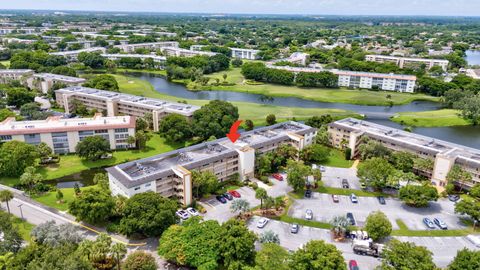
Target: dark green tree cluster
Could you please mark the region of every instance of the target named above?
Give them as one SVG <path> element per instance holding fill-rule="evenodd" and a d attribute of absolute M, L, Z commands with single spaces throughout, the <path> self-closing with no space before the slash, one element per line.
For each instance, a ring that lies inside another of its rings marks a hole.
<path fill-rule="evenodd" d="M 225 70 L 229 68 L 230 64 L 230 58 L 222 54 L 218 54 L 213 56 L 205 56 L 183 57 L 169 57 L 167 60 L 167 77 L 170 79 L 196 79 L 198 76 L 197 71 L 201 74 L 208 74 Z"/>
<path fill-rule="evenodd" d="M 14 54 L 10 60 L 10 68 L 15 69 L 32 69 L 38 72 L 49 72 L 55 67 L 66 65 L 67 63 L 65 58 L 61 56 L 49 55 L 47 52 L 40 50 L 36 51 L 19 51 Z"/>
<path fill-rule="evenodd" d="M 98 89 L 112 91 L 118 92 L 119 90 L 118 82 L 116 80 L 112 75 L 104 74 L 100 75 L 97 75 L 85 82 L 83 86 Z"/>
<path fill-rule="evenodd" d="M 18 176 L 22 175 L 27 167 L 34 165 L 38 157 L 38 153 L 35 146 L 19 141 L 14 140 L 7 142 L 3 143 L 0 147 L 0 175 L 5 176 Z"/>
<path fill-rule="evenodd" d="M 277 172 L 281 168 L 286 166 L 289 159 L 295 159 L 298 154 L 298 150 L 291 146 L 286 144 L 283 144 L 273 151 L 258 156 L 255 164 L 257 164 L 257 175 L 262 176 L 270 173 Z"/>
<path fill-rule="evenodd" d="M 102 57 L 100 53 L 96 52 L 90 52 L 92 53 L 86 52 L 82 52 L 80 53 L 79 53 L 77 58 L 78 62 L 82 63 L 86 66 L 95 69 L 99 68 L 103 68 L 105 66 L 106 58 Z"/>
<path fill-rule="evenodd" d="M 295 80 L 297 85 L 303 87 L 307 87 L 330 88 L 334 88 L 338 87 L 338 76 L 332 73 L 327 71 L 315 73 L 307 72 L 302 72 L 298 73 Z"/>

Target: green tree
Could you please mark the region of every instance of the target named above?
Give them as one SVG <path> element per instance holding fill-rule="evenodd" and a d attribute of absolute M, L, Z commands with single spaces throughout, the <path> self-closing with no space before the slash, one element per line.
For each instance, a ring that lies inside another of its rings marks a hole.
<path fill-rule="evenodd" d="M 374 188 L 379 189 L 386 187 L 387 183 L 388 176 L 392 174 L 395 170 L 393 166 L 386 160 L 382 158 L 375 157 L 365 161 L 360 164 L 358 168 L 357 175 L 360 179 L 360 180 L 364 182 L 369 186 Z"/>
<path fill-rule="evenodd" d="M 238 119 L 238 108 L 228 102 L 218 100 L 214 100 L 203 106 L 198 110 L 194 112 L 193 116 L 192 127 L 195 136 L 198 136 L 205 140 L 211 136 L 215 136 L 217 138 L 225 137 L 233 123 Z"/>
<path fill-rule="evenodd" d="M 4 254 L 10 252 L 17 253 L 20 249 L 23 241 L 17 227 L 14 226 L 12 217 L 10 214 L 0 211 L 0 230 L 3 234 L 2 238 L 0 241 L 0 254 Z"/>
<path fill-rule="evenodd" d="M 192 138 L 192 127 L 185 117 L 181 115 L 177 114 L 170 114 L 163 118 L 162 118 L 159 124 L 159 131 L 160 136 L 164 137 L 167 141 L 172 142 L 183 142 Z"/>
<path fill-rule="evenodd" d="M 157 270 L 157 265 L 154 257 L 148 253 L 147 253 L 143 251 L 134 251 L 128 255 L 123 264 L 123 269 L 126 270 Z"/>
<path fill-rule="evenodd" d="M 313 144 L 306 147 L 300 152 L 300 156 L 303 161 L 307 163 L 321 163 L 327 161 L 329 157 L 330 153 L 330 149 L 326 147 L 319 144 Z"/>
<path fill-rule="evenodd" d="M 266 121 L 267 125 L 272 125 L 276 123 L 276 116 L 273 114 L 269 114 L 268 116 L 267 114 Z"/>
<path fill-rule="evenodd" d="M 63 199 L 64 196 L 62 191 L 60 190 L 62 189 L 58 189 L 56 195 L 57 202 L 58 202 L 62 203 Z"/>
<path fill-rule="evenodd" d="M 101 189 L 105 190 L 109 190 L 109 180 L 107 174 L 103 173 L 97 173 L 94 175 L 93 182 L 94 184 L 99 186 Z"/>
<path fill-rule="evenodd" d="M 414 164 L 415 155 L 412 154 L 408 152 L 398 151 L 400 152 L 396 152 L 392 153 L 391 157 L 391 161 L 393 165 L 396 169 L 400 170 L 406 173 L 408 172 L 412 172 Z"/>
<path fill-rule="evenodd" d="M 461 200 L 455 204 L 455 213 L 463 214 L 464 215 L 468 215 L 474 222 L 474 226 L 479 220 L 480 222 L 480 201 L 474 199 L 470 199 L 466 198 Z"/>
<path fill-rule="evenodd" d="M 2 109 L 0 109 L 0 121 L 4 121 L 6 119 L 10 117 L 16 117 L 16 113 L 10 110 L 11 109 L 4 108 Z M 2 106 L 1 102 L 0 105 L 1 106 Z"/>
<path fill-rule="evenodd" d="M 38 156 L 35 146 L 22 142 L 14 140 L 3 143 L 0 147 L 0 175 L 7 176 L 18 176 L 22 174 L 26 168 L 35 164 L 35 161 Z"/>
<path fill-rule="evenodd" d="M 464 249 L 457 251 L 457 254 L 454 259 L 448 266 L 447 270 L 471 270 L 480 269 L 480 251 L 475 251 L 464 248 Z"/>
<path fill-rule="evenodd" d="M 392 231 L 392 225 L 387 217 L 384 213 L 380 211 L 376 211 L 369 214 L 366 220 L 366 222 L 364 228 L 368 233 L 371 238 L 375 241 L 377 241 L 386 237 L 389 236 Z"/>
<path fill-rule="evenodd" d="M 64 66 L 59 66 L 52 69 L 51 73 L 56 74 L 68 76 L 75 77 L 77 76 L 76 71 L 75 69 L 70 67 Z"/>
<path fill-rule="evenodd" d="M 129 236 L 138 235 L 150 237 L 155 237 L 159 236 L 171 225 L 176 223 L 177 219 L 175 213 L 178 207 L 177 203 L 173 200 L 163 197 L 157 193 L 153 192 L 137 193 L 127 201 L 123 210 L 123 216 L 120 221 L 119 230 L 122 234 Z"/>
<path fill-rule="evenodd" d="M 388 158 L 392 152 L 382 144 L 371 140 L 368 140 L 368 138 L 366 143 L 360 144 L 358 148 L 359 154 L 362 160 L 366 160 L 374 157 L 381 158 Z"/>
<path fill-rule="evenodd" d="M 269 230 L 262 233 L 259 238 L 259 242 L 263 244 L 267 243 L 271 243 L 280 244 L 280 240 L 279 235 L 274 232 L 270 230 Z"/>
<path fill-rule="evenodd" d="M 118 92 L 119 90 L 118 82 L 116 80 L 112 75 L 104 74 L 100 75 L 98 75 L 90 79 L 85 83 L 84 84 L 85 87 L 89 87 L 99 89 L 105 90 L 114 91 Z"/>
<path fill-rule="evenodd" d="M 248 229 L 244 221 L 234 219 L 230 219 L 221 226 L 224 228 L 225 232 L 220 243 L 219 249 L 221 250 L 221 255 L 225 266 L 230 269 L 232 266 L 240 264 L 240 265 L 249 264 L 253 263 L 255 252 L 255 245 L 256 235 Z"/>
<path fill-rule="evenodd" d="M 472 188 L 471 188 L 469 193 L 471 196 L 476 198 L 477 200 L 480 199 L 480 183 L 475 184 Z"/>
<path fill-rule="evenodd" d="M 149 125 L 146 119 L 139 117 L 137 118 L 136 119 L 136 128 L 137 132 L 139 130 L 147 131 L 149 129 Z M 167 116 L 169 116 L 168 114 Z"/>
<path fill-rule="evenodd" d="M 256 269 L 263 270 L 269 270 L 273 269 L 280 270 L 288 270 L 290 269 L 287 263 L 289 258 L 288 252 L 282 247 L 277 244 L 273 243 L 266 243 L 262 245 L 262 250 L 258 251 L 255 257 L 255 261 Z"/>
<path fill-rule="evenodd" d="M 230 207 L 230 208 L 233 213 L 237 213 L 238 212 L 240 216 L 244 213 L 250 210 L 250 205 L 248 201 L 244 199 L 237 199 L 233 201 Z"/>
<path fill-rule="evenodd" d="M 413 243 L 409 242 L 402 242 L 396 239 L 392 239 L 384 250 L 382 258 L 382 269 L 390 270 L 403 269 L 429 270 L 433 270 L 437 269 L 435 265 L 432 260 L 432 253 L 426 248 L 421 246 L 417 246 Z"/>
<path fill-rule="evenodd" d="M 261 202 L 260 208 L 261 208 L 262 210 L 264 201 L 268 196 L 267 191 L 265 189 L 258 187 L 255 191 L 255 198 L 260 200 Z"/>
<path fill-rule="evenodd" d="M 33 92 L 29 91 L 24 88 L 11 88 L 6 90 L 7 94 L 6 102 L 7 100 L 7 105 L 14 106 L 18 108 L 25 104 L 34 102 L 35 95 Z"/>
<path fill-rule="evenodd" d="M 32 192 L 34 188 L 38 183 L 42 182 L 43 179 L 41 175 L 37 173 L 35 167 L 31 166 L 26 168 L 24 173 L 20 176 L 19 182 L 21 186 L 26 187 L 27 191 Z"/>
<path fill-rule="evenodd" d="M 247 119 L 246 121 L 245 119 L 245 130 L 248 131 L 253 130 L 254 126 L 254 124 L 252 120 Z"/>
<path fill-rule="evenodd" d="M 95 52 L 91 53 L 85 52 L 81 52 L 78 56 L 78 61 L 82 63 L 86 66 L 93 68 L 101 68 L 104 66 L 106 59 L 100 55 L 100 53 Z"/>
<path fill-rule="evenodd" d="M 117 267 L 118 270 L 122 269 L 121 268 L 121 261 L 125 256 L 127 253 L 127 249 L 125 245 L 120 243 L 116 243 L 111 246 L 111 252 L 115 260 Z"/>
<path fill-rule="evenodd" d="M 472 181 L 472 175 L 468 172 L 463 169 L 459 165 L 455 164 L 450 170 L 447 175 L 446 179 L 450 182 L 452 183 L 456 183 L 460 184 L 460 191 L 462 191 L 467 182 L 468 183 Z"/>
<path fill-rule="evenodd" d="M 399 199 L 405 202 L 407 205 L 415 207 L 426 207 L 430 201 L 436 201 L 439 195 L 435 187 L 428 185 L 409 185 L 402 187 L 399 191 Z"/>
<path fill-rule="evenodd" d="M 192 178 L 193 188 L 195 189 L 197 198 L 201 198 L 202 196 L 206 194 L 210 194 L 217 190 L 219 183 L 218 179 L 215 174 L 214 174 L 210 171 L 201 171 L 195 170 L 193 171 L 192 172 Z"/>
<path fill-rule="evenodd" d="M 75 150 L 78 155 L 83 158 L 93 161 L 100 159 L 104 155 L 110 152 L 110 144 L 106 139 L 101 136 L 96 135 L 94 136 L 90 136 L 85 138 L 76 145 Z"/>
<path fill-rule="evenodd" d="M 337 249 L 334 245 L 326 243 L 321 240 L 312 240 L 300 249 L 292 254 L 291 259 L 289 263 L 290 269 L 297 270 L 346 270 L 346 264 L 341 252 Z"/>
<path fill-rule="evenodd" d="M 14 197 L 13 193 L 9 190 L 1 190 L 0 193 L 0 202 L 5 202 L 7 207 L 8 212 L 10 215 L 11 211 L 10 213 L 9 201 L 11 201 Z"/>
<path fill-rule="evenodd" d="M 147 141 L 151 139 L 152 136 L 147 132 L 140 130 L 135 133 L 135 138 L 138 149 L 145 149 Z"/>
<path fill-rule="evenodd" d="M 287 160 L 287 181 L 289 185 L 293 188 L 295 192 L 302 190 L 305 186 L 306 181 L 306 177 L 310 175 L 312 173 L 310 167 L 305 165 L 302 161 Z"/>
<path fill-rule="evenodd" d="M 50 157 L 53 153 L 53 152 L 49 145 L 43 142 L 41 142 L 36 146 L 38 153 L 41 158 L 46 158 Z"/>
<path fill-rule="evenodd" d="M 69 212 L 73 215 L 79 220 L 85 221 L 89 223 L 99 224 L 108 220 L 108 218 L 112 216 L 114 207 L 115 207 L 115 202 L 113 198 L 110 193 L 105 191 L 98 188 L 90 188 L 82 191 L 69 205 Z"/>

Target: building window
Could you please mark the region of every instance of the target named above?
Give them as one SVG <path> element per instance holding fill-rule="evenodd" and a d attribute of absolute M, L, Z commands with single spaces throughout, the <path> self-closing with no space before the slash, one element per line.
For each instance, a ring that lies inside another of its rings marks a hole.
<path fill-rule="evenodd" d="M 128 128 L 118 128 L 120 129 L 115 129 L 115 133 L 124 133 L 128 132 Z"/>
<path fill-rule="evenodd" d="M 140 187 L 135 187 L 134 190 L 136 191 L 140 189 Z"/>

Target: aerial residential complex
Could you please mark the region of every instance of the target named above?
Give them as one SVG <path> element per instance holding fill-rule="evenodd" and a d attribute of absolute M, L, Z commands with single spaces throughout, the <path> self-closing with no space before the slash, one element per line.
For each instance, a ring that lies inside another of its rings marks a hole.
<path fill-rule="evenodd" d="M 29 144 L 36 145 L 43 142 L 52 148 L 54 152 L 58 154 L 73 153 L 77 144 L 85 138 L 89 136 L 98 135 L 104 137 L 109 143 L 111 149 L 123 149 L 135 146 L 127 143 L 128 136 L 134 136 L 135 132 L 135 117 L 126 116 L 108 117 L 102 117 L 100 113 L 91 118 L 78 118 L 64 119 L 57 117 L 50 117 L 45 120 L 27 121 L 17 121 L 12 117 L 0 122 L 0 142 L 15 140 L 25 142 Z"/>
<path fill-rule="evenodd" d="M 130 44 L 116 45 L 113 47 L 121 49 L 123 52 L 127 53 L 131 53 L 135 52 L 136 49 L 142 49 L 155 50 L 160 49 L 166 47 L 178 48 L 179 44 L 178 42 L 174 41 L 164 41 L 160 42 L 140 43 L 134 44 Z"/>
<path fill-rule="evenodd" d="M 181 103 L 176 103 L 162 100 L 131 95 L 77 86 L 57 90 L 55 91 L 56 97 L 56 101 L 59 106 L 64 107 L 66 113 L 71 113 L 74 105 L 73 102 L 75 100 L 84 104 L 89 109 L 94 109 L 109 116 L 126 115 L 141 117 L 148 113 L 152 114 L 154 126 L 154 131 L 158 131 L 158 124 L 159 120 L 168 114 L 174 113 L 189 117 L 200 107 Z"/>
<path fill-rule="evenodd" d="M 435 66 L 439 66 L 444 70 L 442 71 L 447 71 L 449 60 L 437 59 L 411 58 L 379 55 L 366 55 L 365 59 L 368 61 L 383 63 L 388 62 L 393 63 L 402 68 L 407 68 L 411 67 L 414 68 L 424 64 L 426 65 L 426 69 L 428 70 Z"/>
<path fill-rule="evenodd" d="M 25 79 L 33 75 L 34 71 L 30 69 L 0 69 L 0 82 L 3 83 L 7 83 L 11 81 L 13 81 Z"/>
<path fill-rule="evenodd" d="M 64 57 L 70 62 L 77 61 L 77 58 L 80 53 L 85 52 L 90 53 L 95 52 L 104 53 L 106 52 L 106 48 L 102 47 L 92 47 L 92 48 L 69 51 L 67 51 L 48 53 L 51 55 L 63 56 Z"/>
<path fill-rule="evenodd" d="M 224 181 L 237 174 L 243 180 L 253 177 L 255 165 L 255 153 L 262 154 L 272 151 L 283 144 L 288 144 L 300 150 L 311 144 L 317 132 L 314 128 L 295 122 L 286 122 L 242 133 L 240 139 L 233 143 L 228 139 L 224 138 L 188 147 L 144 159 L 118 165 L 107 169 L 111 191 L 113 195 L 122 195 L 128 197 L 147 191 L 153 191 L 167 197 L 175 197 L 186 206 L 192 202 L 192 183 L 191 170 L 211 171 L 218 177 L 219 181 Z"/>
<path fill-rule="evenodd" d="M 201 51 L 184 49 L 176 47 L 163 47 L 159 50 L 166 56 L 186 57 L 191 57 L 199 55 L 213 56 L 218 54 L 218 53 L 206 51 Z"/>
<path fill-rule="evenodd" d="M 472 182 L 466 183 L 454 183 L 469 188 L 475 184 L 480 182 L 480 150 L 420 135 L 365 121 L 352 118 L 347 118 L 330 124 L 328 130 L 331 144 L 339 149 L 345 145 L 352 150 L 352 158 L 358 154 L 358 146 L 366 141 L 361 138 L 367 138 L 375 141 L 394 151 L 406 151 L 416 155 L 424 159 L 430 159 L 434 161 L 434 165 L 433 170 L 422 175 L 430 177 L 432 182 L 441 187 L 447 186 L 447 175 L 453 165 L 457 164 L 472 175 Z"/>
<path fill-rule="evenodd" d="M 27 79 L 27 83 L 30 88 L 35 88 L 40 90 L 44 93 L 46 93 L 52 88 L 55 83 L 61 83 L 67 86 L 79 86 L 84 83 L 87 79 L 81 78 L 68 76 L 49 73 L 38 73 L 33 75 Z"/>
<path fill-rule="evenodd" d="M 261 51 L 252 49 L 237 48 L 230 48 L 232 54 L 230 55 L 234 58 L 246 59 L 250 60 L 254 60 L 258 58 L 257 54 Z"/>
<path fill-rule="evenodd" d="M 124 58 L 138 58 L 142 60 L 148 59 L 148 58 L 152 59 L 155 65 L 155 67 L 159 68 L 163 68 L 165 65 L 166 61 L 166 57 L 162 56 L 153 55 L 147 54 L 102 54 L 102 56 L 110 60 L 116 61 L 121 59 Z"/>

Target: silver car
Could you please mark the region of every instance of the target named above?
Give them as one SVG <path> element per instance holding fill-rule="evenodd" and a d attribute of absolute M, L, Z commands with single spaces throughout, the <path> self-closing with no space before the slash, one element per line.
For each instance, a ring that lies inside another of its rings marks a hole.
<path fill-rule="evenodd" d="M 308 220 L 312 220 L 313 218 L 313 211 L 309 209 L 307 209 L 305 213 L 305 219 Z"/>
<path fill-rule="evenodd" d="M 447 230 L 448 228 L 447 224 L 443 221 L 441 219 L 435 218 L 434 217 L 433 221 L 437 226 L 443 230 Z"/>
<path fill-rule="evenodd" d="M 191 207 L 187 208 L 186 210 L 188 213 L 189 214 L 192 216 L 198 216 L 199 214 L 197 210 Z"/>
<path fill-rule="evenodd" d="M 183 220 L 184 220 L 188 219 L 190 215 L 189 214 L 187 211 L 183 210 L 178 210 L 176 213 L 177 216 Z"/>
<path fill-rule="evenodd" d="M 258 220 L 257 225 L 258 228 L 264 228 L 268 222 L 269 220 L 266 218 L 262 218 Z"/>

